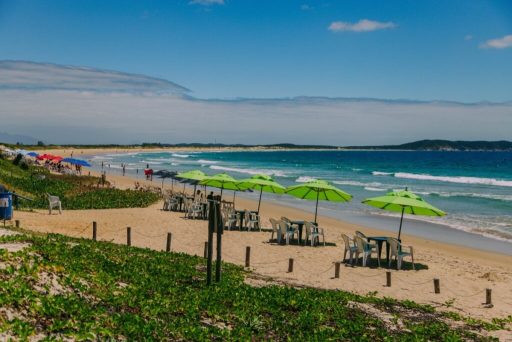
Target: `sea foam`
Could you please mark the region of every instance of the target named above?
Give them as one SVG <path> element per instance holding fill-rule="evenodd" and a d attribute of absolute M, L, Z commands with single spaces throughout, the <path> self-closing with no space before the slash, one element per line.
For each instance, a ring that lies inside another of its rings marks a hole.
<path fill-rule="evenodd" d="M 183 154 L 173 153 L 172 155 L 173 157 L 182 158 L 187 158 L 191 156 L 188 154 Z"/>
<path fill-rule="evenodd" d="M 467 184 L 476 184 L 497 186 L 512 187 L 512 181 L 495 179 L 493 178 L 467 177 L 461 176 L 435 176 L 427 174 L 418 174 L 398 172 L 394 174 L 394 177 L 399 178 L 411 179 L 426 180 L 445 182 Z"/>
<path fill-rule="evenodd" d="M 212 165 L 208 168 L 215 170 L 229 171 L 232 172 L 243 173 L 252 175 L 261 174 L 270 175 L 268 176 L 286 177 L 285 173 L 279 170 L 256 169 L 249 169 L 230 167 L 223 166 L 217 165 Z"/>
<path fill-rule="evenodd" d="M 201 164 L 217 164 L 218 162 L 219 161 L 215 161 L 203 159 L 200 159 L 196 161 Z"/>
<path fill-rule="evenodd" d="M 313 181 L 316 181 L 317 179 L 313 177 L 307 176 L 301 176 L 299 177 L 294 181 L 300 183 L 305 183 Z"/>

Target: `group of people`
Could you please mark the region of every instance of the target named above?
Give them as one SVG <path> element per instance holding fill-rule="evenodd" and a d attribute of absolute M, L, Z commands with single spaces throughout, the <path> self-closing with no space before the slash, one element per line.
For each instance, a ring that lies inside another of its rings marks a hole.
<path fill-rule="evenodd" d="M 43 165 L 39 160 L 36 159 L 35 162 L 36 165 L 44 166 L 47 169 L 51 171 L 63 174 L 75 174 L 82 175 L 82 166 L 80 165 L 74 165 L 74 171 L 72 165 L 64 164 L 59 161 L 60 162 L 54 162 L 50 160 L 46 159 Z"/>

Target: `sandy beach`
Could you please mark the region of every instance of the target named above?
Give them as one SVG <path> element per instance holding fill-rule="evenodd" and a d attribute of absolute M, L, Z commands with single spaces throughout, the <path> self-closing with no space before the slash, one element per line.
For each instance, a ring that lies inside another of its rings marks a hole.
<path fill-rule="evenodd" d="M 434 241 L 409 235 L 405 232 L 402 236 L 403 244 L 414 246 L 416 270 L 392 270 L 392 287 L 385 286 L 387 268 L 341 266 L 340 279 L 334 278 L 334 262 L 342 260 L 343 244 L 340 233 L 352 236 L 357 229 L 371 236 L 390 236 L 388 232 L 352 224 L 326 217 L 319 218 L 320 225 L 325 229 L 327 246 L 307 247 L 294 245 L 286 246 L 270 243 L 270 217 L 277 218 L 284 216 L 293 219 L 308 219 L 309 215 L 301 210 L 263 201 L 260 212 L 265 232 L 227 231 L 223 237 L 223 257 L 225 261 L 244 265 L 246 246 L 251 246 L 251 271 L 295 285 L 303 285 L 329 289 L 342 289 L 362 294 L 373 293 L 377 295 L 410 300 L 435 306 L 442 310 L 451 310 L 482 319 L 512 315 L 512 293 L 509 288 L 512 281 L 512 257 Z M 85 210 L 81 211 L 65 210 L 62 215 L 48 215 L 48 211 L 16 212 L 16 219 L 20 220 L 23 228 L 39 232 L 52 232 L 87 238 L 92 237 L 92 222 L 96 221 L 98 225 L 98 239 L 118 243 L 126 243 L 126 227 L 132 227 L 132 245 L 160 250 L 165 249 L 167 232 L 172 232 L 172 251 L 202 256 L 207 235 L 207 221 L 185 219 L 183 213 L 162 211 L 162 201 L 147 208 L 139 209 Z M 108 175 L 107 179 L 112 181 L 118 188 L 133 188 L 135 181 L 154 186 L 160 186 L 160 181 L 147 182 L 133 179 L 126 176 Z M 79 150 L 74 149 L 74 156 L 107 153 L 135 152 L 135 149 L 89 149 Z M 237 197 L 237 208 L 256 208 L 257 202 Z M 486 287 L 492 289 L 493 308 L 484 307 Z M 441 294 L 434 294 L 433 278 L 440 279 Z M 47 152 L 65 156 L 70 155 L 71 150 L 50 150 Z M 289 257 L 294 259 L 293 273 L 287 273 Z"/>

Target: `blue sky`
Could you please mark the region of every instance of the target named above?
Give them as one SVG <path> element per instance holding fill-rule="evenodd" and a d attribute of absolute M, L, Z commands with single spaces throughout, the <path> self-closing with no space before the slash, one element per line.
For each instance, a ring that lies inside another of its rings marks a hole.
<path fill-rule="evenodd" d="M 169 80 L 192 90 L 191 95 L 200 98 L 275 98 L 295 96 L 360 97 L 390 99 L 447 100 L 466 102 L 492 101 L 499 102 L 512 100 L 512 36 L 512 5 L 511 1 L 448 0 L 438 1 L 361 1 L 223 0 L 124 1 L 16 1 L 0 0 L 0 60 L 10 59 L 83 66 L 137 73 Z"/>

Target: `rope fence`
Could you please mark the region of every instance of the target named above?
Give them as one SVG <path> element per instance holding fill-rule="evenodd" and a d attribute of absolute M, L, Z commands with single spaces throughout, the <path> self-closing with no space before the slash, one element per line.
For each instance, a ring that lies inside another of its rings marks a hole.
<path fill-rule="evenodd" d="M 245 268 L 273 265 L 279 265 L 279 269 L 271 271 L 261 270 L 263 275 L 280 276 L 290 276 L 296 270 L 320 276 L 334 270 L 332 279 L 340 279 L 340 266 L 342 262 L 336 261 L 331 263 L 329 267 L 320 271 L 309 269 L 293 258 L 256 262 L 251 262 L 251 246 L 245 247 L 245 256 L 236 256 L 222 251 L 223 257 L 240 264 L 245 264 Z M 166 252 L 170 252 L 171 248 L 172 233 L 170 232 L 154 235 L 142 233 L 129 227 L 125 227 L 118 229 L 99 229 L 96 221 L 91 224 L 88 224 L 78 231 L 71 234 L 64 234 L 74 238 L 81 237 L 86 239 L 85 233 L 88 229 L 92 229 L 92 239 L 96 241 L 100 232 L 108 234 L 118 233 L 122 231 L 126 231 L 126 244 L 131 247 L 131 233 L 150 239 L 154 239 L 163 238 Z M 364 278 L 382 277 L 386 287 L 392 287 L 392 273 L 399 283 L 404 283 L 410 286 L 422 286 L 433 282 L 433 291 L 436 295 L 441 293 L 440 279 L 434 278 L 419 282 L 413 282 L 406 279 L 397 272 L 392 272 L 388 269 L 383 269 L 386 273 L 380 272 L 372 275 L 357 273 L 357 276 Z M 448 285 L 441 289 L 454 296 L 454 299 L 461 298 L 471 298 L 485 294 L 485 302 L 479 307 L 473 308 L 489 308 L 493 307 L 492 300 L 492 289 L 482 289 L 470 294 L 462 294 L 458 291 L 452 290 Z M 20 228 L 20 221 L 17 219 L 15 225 L 11 225 L 10 228 Z M 205 242 L 204 249 L 205 258 L 207 253 L 207 245 Z M 287 263 L 287 270 L 284 265 L 280 268 L 283 263 Z M 500 300 L 503 303 L 507 303 Z"/>

